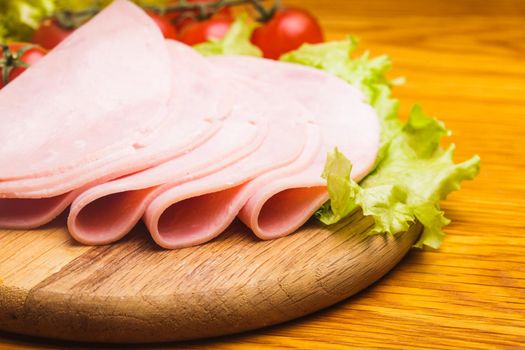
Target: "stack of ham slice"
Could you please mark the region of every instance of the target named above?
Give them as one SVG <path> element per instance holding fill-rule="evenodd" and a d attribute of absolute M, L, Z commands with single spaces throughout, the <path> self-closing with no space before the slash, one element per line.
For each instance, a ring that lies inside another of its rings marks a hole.
<path fill-rule="evenodd" d="M 301 66 L 254 58 L 226 56 L 206 59 L 189 47 L 173 41 L 165 41 L 156 26 L 142 10 L 126 0 L 117 0 L 0 92 L 0 178 L 0 227 L 16 229 L 34 228 L 48 223 L 70 206 L 68 228 L 74 238 L 85 244 L 107 244 L 122 239 L 142 218 L 158 245 L 171 249 L 201 244 L 219 236 L 238 216 L 261 239 L 272 239 L 295 232 L 329 198 L 321 175 L 327 153 L 337 146 L 353 163 L 352 177 L 358 181 L 373 169 L 379 146 L 379 125 L 374 110 L 364 102 L 362 94 L 346 83 L 323 72 Z"/>

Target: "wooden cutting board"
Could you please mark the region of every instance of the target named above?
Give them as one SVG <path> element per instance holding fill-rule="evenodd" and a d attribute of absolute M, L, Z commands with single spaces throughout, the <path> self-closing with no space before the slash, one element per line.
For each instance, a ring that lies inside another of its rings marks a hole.
<path fill-rule="evenodd" d="M 117 244 L 100 247 L 85 247 L 74 242 L 67 234 L 64 217 L 39 230 L 25 231 L 0 231 L 0 329 L 22 334 L 81 341 L 126 342 L 154 342 L 201 338 L 250 330 L 290 320 L 329 306 L 351 296 L 374 282 L 395 266 L 411 247 L 422 229 L 417 224 L 400 237 L 368 236 L 372 221 L 358 213 L 330 229 L 312 221 L 292 236 L 269 242 L 258 241 L 241 222 L 236 222 L 219 238 L 202 246 L 174 251 L 165 251 L 155 245 L 141 224 L 127 238 Z"/>

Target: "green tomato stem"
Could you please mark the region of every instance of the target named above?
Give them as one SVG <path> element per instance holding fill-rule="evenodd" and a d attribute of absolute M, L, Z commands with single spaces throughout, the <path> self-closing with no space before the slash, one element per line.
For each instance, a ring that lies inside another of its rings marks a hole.
<path fill-rule="evenodd" d="M 29 65 L 26 63 L 21 61 L 21 57 L 29 50 L 36 46 L 29 44 L 22 47 L 14 53 L 8 45 L 1 45 L 0 47 L 2 50 L 2 56 L 0 60 L 0 68 L 2 72 L 1 76 L 3 84 L 3 87 L 9 83 L 9 75 L 15 68 L 20 67 L 27 68 Z"/>
<path fill-rule="evenodd" d="M 67 29 L 75 29 L 79 27 L 88 20 L 95 15 L 101 10 L 97 7 L 91 7 L 81 11 L 74 11 L 66 10 L 57 12 L 54 16 L 57 21 L 62 28 Z"/>
<path fill-rule="evenodd" d="M 198 20 L 204 20 L 210 18 L 221 9 L 228 6 L 236 6 L 248 4 L 253 6 L 259 15 L 258 22 L 268 22 L 277 10 L 281 7 L 281 0 L 275 0 L 272 7 L 268 9 L 263 5 L 264 0 L 219 0 L 209 3 L 190 3 L 186 0 L 180 0 L 175 4 L 169 5 L 164 7 L 152 6 L 144 6 L 145 9 L 161 14 L 173 12 L 179 12 L 187 18 L 195 18 Z M 60 26 L 66 29 L 76 29 L 99 12 L 101 7 L 98 1 L 97 4 L 82 11 L 74 11 L 66 10 L 60 11 L 55 14 L 55 18 L 58 22 Z M 196 14 L 191 12 L 197 12 Z"/>

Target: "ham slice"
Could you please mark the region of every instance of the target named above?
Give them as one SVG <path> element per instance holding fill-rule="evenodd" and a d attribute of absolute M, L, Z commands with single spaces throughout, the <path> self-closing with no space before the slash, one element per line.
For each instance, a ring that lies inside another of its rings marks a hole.
<path fill-rule="evenodd" d="M 105 244 L 116 241 L 126 235 L 140 219 L 149 203 L 162 193 L 172 193 L 172 188 L 183 189 L 193 184 L 201 182 L 195 180 L 205 176 L 208 182 L 213 178 L 213 186 L 234 186 L 235 184 L 223 175 L 222 169 L 233 164 L 239 170 L 236 174 L 236 183 L 245 181 L 267 170 L 291 162 L 301 154 L 305 141 L 305 117 L 307 112 L 298 105 L 283 103 L 276 107 L 267 104 L 267 100 L 278 101 L 276 97 L 268 99 L 268 87 L 251 81 L 231 80 L 225 75 L 214 80 L 213 90 L 223 93 L 227 90 L 221 84 L 229 87 L 236 97 L 231 113 L 223 122 L 222 129 L 204 144 L 189 153 L 166 162 L 162 164 L 123 178 L 95 186 L 80 195 L 73 203 L 68 221 L 69 230 L 75 239 L 85 244 Z M 202 76 L 209 77 L 220 72 L 207 61 L 193 52 L 192 65 L 198 68 L 202 74 L 193 76 L 198 81 L 202 81 Z M 199 93 L 185 102 L 190 106 L 207 105 L 201 102 L 203 95 Z M 244 158 L 250 159 L 247 163 Z"/>
<path fill-rule="evenodd" d="M 78 195 L 81 191 L 74 191 L 63 195 L 42 199 L 0 199 L 0 227 L 10 229 L 30 229 L 37 228 L 50 222 L 62 213 Z"/>
<path fill-rule="evenodd" d="M 94 182 L 102 182 L 152 166 L 150 163 L 158 164 L 165 160 L 167 153 L 171 158 L 185 153 L 203 143 L 215 133 L 220 126 L 219 121 L 229 114 L 232 107 L 233 96 L 230 96 L 228 87 L 224 87 L 220 93 L 214 90 L 204 81 L 194 78 L 201 74 L 206 73 L 212 79 L 216 78 L 208 71 L 204 72 L 193 64 L 195 57 L 200 58 L 194 50 L 184 45 L 172 42 L 170 46 L 170 57 L 173 63 L 173 95 L 168 102 L 165 120 L 157 127 L 161 130 L 156 136 L 155 140 L 147 145 L 139 143 L 133 145 L 135 150 L 133 156 L 125 157 L 118 153 L 91 164 L 75 167 L 69 171 L 50 176 L 27 179 L 0 182 L 0 196 L 9 197 L 5 192 L 17 188 L 23 189 L 14 195 L 15 198 L 44 198 L 53 196 L 64 192 L 64 186 L 68 186 L 67 190 L 73 190 Z M 208 103 L 195 103 L 204 98 Z M 141 114 L 142 119 L 147 119 L 147 114 Z M 87 166 L 92 167 L 92 172 L 87 172 Z M 196 105 L 189 104 L 192 100 Z M 100 124 L 106 126 L 104 122 Z"/>
<path fill-rule="evenodd" d="M 264 239 L 274 238 L 293 232 L 307 220 L 328 198 L 326 185 L 321 176 L 327 153 L 336 146 L 340 147 L 354 163 L 353 178 L 359 180 L 373 168 L 379 146 L 379 124 L 374 110 L 365 103 L 361 93 L 344 82 L 319 71 L 292 65 L 258 59 L 237 57 L 218 57 L 212 59 L 216 66 L 234 75 L 241 75 L 273 84 L 274 96 L 285 97 L 290 104 L 298 101 L 314 114 L 320 130 L 316 130 L 312 119 L 305 149 L 301 156 L 294 161 L 272 171 L 260 174 L 247 182 L 240 176 L 248 169 L 255 158 L 260 162 L 265 157 L 263 153 L 254 158 L 248 158 L 216 174 L 170 189 L 153 200 L 146 212 L 145 221 L 155 241 L 165 248 L 180 248 L 203 243 L 213 239 L 226 229 L 240 211 L 241 218 L 247 213 L 256 217 L 260 215 L 265 219 L 263 227 L 246 220 L 258 236 Z M 270 215 L 272 220 L 267 220 Z"/>
<path fill-rule="evenodd" d="M 191 152 L 168 161 L 162 164 L 126 177 L 95 186 L 83 193 L 73 202 L 68 220 L 69 231 L 76 240 L 85 244 L 96 245 L 106 244 L 116 241 L 125 236 L 142 217 L 148 203 L 157 195 L 163 191 L 179 184 L 219 170 L 247 156 L 260 146 L 266 136 L 268 127 L 265 120 L 255 116 L 249 118 L 245 109 L 236 108 L 224 123 L 220 131 L 205 143 Z"/>
<path fill-rule="evenodd" d="M 286 169 L 298 160 L 292 161 L 291 155 L 285 158 L 281 152 L 291 152 L 290 148 L 283 150 L 282 146 L 288 144 L 292 146 L 291 140 L 297 137 L 307 141 L 299 157 L 299 163 L 308 162 L 317 152 L 320 145 L 320 135 L 318 127 L 313 124 L 307 124 L 303 130 L 294 129 L 285 127 L 282 124 L 273 129 L 274 133 L 268 139 L 263 146 L 252 155 L 212 175 L 176 186 L 163 192 L 154 199 L 148 206 L 144 216 L 144 220 L 154 240 L 161 246 L 167 249 L 183 248 L 204 243 L 211 240 L 221 234 L 234 220 L 238 213 L 254 191 L 258 182 L 253 180 L 259 176 L 276 168 L 286 173 Z M 280 162 L 276 162 L 276 153 L 283 157 Z"/>
<path fill-rule="evenodd" d="M 153 199 L 147 207 L 144 220 L 155 241 L 161 246 L 168 249 L 187 247 L 203 243 L 216 237 L 229 226 L 250 196 L 253 188 L 247 185 L 250 181 L 270 171 L 287 167 L 300 159 L 313 159 L 321 145 L 319 137 L 320 132 L 311 114 L 281 89 L 277 89 L 272 85 L 262 83 L 252 79 L 237 75 L 236 79 L 244 84 L 244 99 L 249 101 L 247 112 L 267 107 L 268 112 L 264 114 L 270 125 L 269 135 L 261 147 L 251 155 L 220 171 L 199 179 L 181 184 L 166 190 Z M 234 70 L 224 70 L 230 77 L 235 78 Z M 218 65 L 217 69 L 222 70 Z"/>
<path fill-rule="evenodd" d="M 298 65 L 244 57 L 216 57 L 213 61 L 222 67 L 262 81 L 279 82 L 279 87 L 291 93 L 293 97 L 307 107 L 316 116 L 322 132 L 322 145 L 312 163 L 303 166 L 308 162 L 297 163 L 295 169 L 289 169 L 287 176 L 281 171 L 266 174 L 264 178 L 258 179 L 257 188 L 239 214 L 240 219 L 261 239 L 274 239 L 292 233 L 305 223 L 329 198 L 326 188 L 326 183 L 321 177 L 327 153 L 337 147 L 351 160 L 353 167 L 351 177 L 358 182 L 373 169 L 379 148 L 380 138 L 380 126 L 375 112 L 371 106 L 364 102 L 364 97 L 360 91 L 341 80 L 323 72 Z"/>
<path fill-rule="evenodd" d="M 142 10 L 125 0 L 117 0 L 14 82 L 0 92 L 0 137 L 9 141 L 0 146 L 0 188 L 0 227 L 31 228 L 44 224 L 60 214 L 73 201 L 67 224 L 74 238 L 85 244 L 106 244 L 122 238 L 142 217 L 156 242 L 163 247 L 171 249 L 196 245 L 217 237 L 238 216 L 262 239 L 276 238 L 296 231 L 328 198 L 325 181 L 320 177 L 327 153 L 337 146 L 353 163 L 352 179 L 360 180 L 373 168 L 379 147 L 379 124 L 374 110 L 366 104 L 362 93 L 341 80 L 314 69 L 262 59 L 239 57 L 218 57 L 207 60 L 188 47 L 174 42 L 165 42 L 156 26 Z"/>
<path fill-rule="evenodd" d="M 1 194 L 22 196 L 26 189 L 13 186 L 8 193 L 4 190 L 6 182 L 56 175 L 106 157 L 133 152 L 137 143 L 150 144 L 165 116 L 167 103 L 171 94 L 170 60 L 162 35 L 141 9 L 125 1 L 117 1 L 82 27 L 16 80 L 3 89 L 0 95 L 0 114 L 2 121 L 1 138 L 10 141 L 0 144 L 0 163 L 9 165 L 0 168 Z"/>
<path fill-rule="evenodd" d="M 10 165 L 0 168 L 0 227 L 17 228 L 32 228 L 50 221 L 66 208 L 82 189 L 147 168 L 188 152 L 202 144 L 220 130 L 221 120 L 230 113 L 233 99 L 226 85 L 220 92 L 212 89 L 206 81 L 195 78 L 205 73 L 211 80 L 216 77 L 208 71 L 203 72 L 193 64 L 194 58 L 201 57 L 190 48 L 180 44 L 171 44 L 169 51 L 157 27 L 141 9 L 126 1 L 117 1 L 78 30 L 41 61 L 0 92 L 0 118 L 3 126 L 0 135 L 11 141 L 0 145 L 0 162 Z M 207 103 L 187 104 L 196 100 L 197 95 Z M 26 210 L 20 210 L 22 202 Z"/>

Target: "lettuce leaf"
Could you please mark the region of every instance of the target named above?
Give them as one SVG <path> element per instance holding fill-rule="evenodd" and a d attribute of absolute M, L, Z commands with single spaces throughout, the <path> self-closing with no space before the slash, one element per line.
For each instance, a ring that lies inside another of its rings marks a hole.
<path fill-rule="evenodd" d="M 331 202 L 316 214 L 324 224 L 334 224 L 352 212 L 355 208 L 360 207 L 365 216 L 373 216 L 375 223 L 373 233 L 384 233 L 395 234 L 406 231 L 413 222 L 418 221 L 424 226 L 424 231 L 416 247 L 426 245 L 436 249 L 440 246 L 444 236 L 442 228 L 451 222 L 444 215 L 439 206 L 439 201 L 446 198 L 449 193 L 460 188 L 460 183 L 465 180 L 472 180 L 479 172 L 479 157 L 475 156 L 469 160 L 460 164 L 453 164 L 454 144 L 444 151 L 439 145 L 439 140 L 446 132 L 441 122 L 425 116 L 419 106 L 415 106 L 411 112 L 409 121 L 393 139 L 384 157 L 374 172 L 365 178 L 359 185 L 350 179 L 351 163 L 337 149 L 328 155 L 323 177 L 327 180 Z"/>
<path fill-rule="evenodd" d="M 322 222 L 329 225 L 336 223 L 354 211 L 358 205 L 356 200 L 360 193 L 360 188 L 358 184 L 351 180 L 350 175 L 352 168 L 352 163 L 336 148 L 329 153 L 327 159 L 324 171 L 322 177 L 327 180 L 327 187 L 330 197 L 330 205 L 324 207 L 317 214 Z"/>
<path fill-rule="evenodd" d="M 364 215 L 373 217 L 375 223 L 372 233 L 377 234 L 387 233 L 393 235 L 406 231 L 412 223 L 419 221 L 425 229 L 415 247 L 429 246 L 436 249 L 441 245 L 444 235 L 442 228 L 450 223 L 440 208 L 439 201 L 446 198 L 449 193 L 460 188 L 460 183 L 465 180 L 472 180 L 479 172 L 480 157 L 476 156 L 465 162 L 455 165 L 453 158 L 455 146 L 451 145 L 445 150 L 440 147 L 440 139 L 451 134 L 441 121 L 426 116 L 421 107 L 417 105 L 411 111 L 408 122 L 404 125 L 398 118 L 398 110 L 399 102 L 391 97 L 392 83 L 385 77 L 391 66 L 390 60 L 386 56 L 370 59 L 368 52 L 356 58 L 350 58 L 356 47 L 356 40 L 351 37 L 344 41 L 313 45 L 305 45 L 299 49 L 283 56 L 281 60 L 313 67 L 329 72 L 360 88 L 369 102 L 377 111 L 382 131 L 380 152 L 375 170 L 359 184 L 350 179 L 352 165 L 349 160 L 337 149 L 328 154 L 325 169 L 322 175 L 327 181 L 330 202 L 324 205 L 316 214 L 318 219 L 328 225 L 336 223 L 358 208 L 362 209 Z"/>
<path fill-rule="evenodd" d="M 13 41 L 29 41 L 33 32 L 40 24 L 43 19 L 51 15 L 55 9 L 55 4 L 53 0 L 0 0 L 0 33 L 1 31 L 0 39 L 2 43 Z"/>
<path fill-rule="evenodd" d="M 251 43 L 250 39 L 254 30 L 259 26 L 256 23 L 249 21 L 247 14 L 243 14 L 236 17 L 236 19 L 226 34 L 223 39 L 212 39 L 207 42 L 199 44 L 194 46 L 195 49 L 205 56 L 222 55 L 241 55 L 262 57 L 262 53 L 260 49 Z"/>

